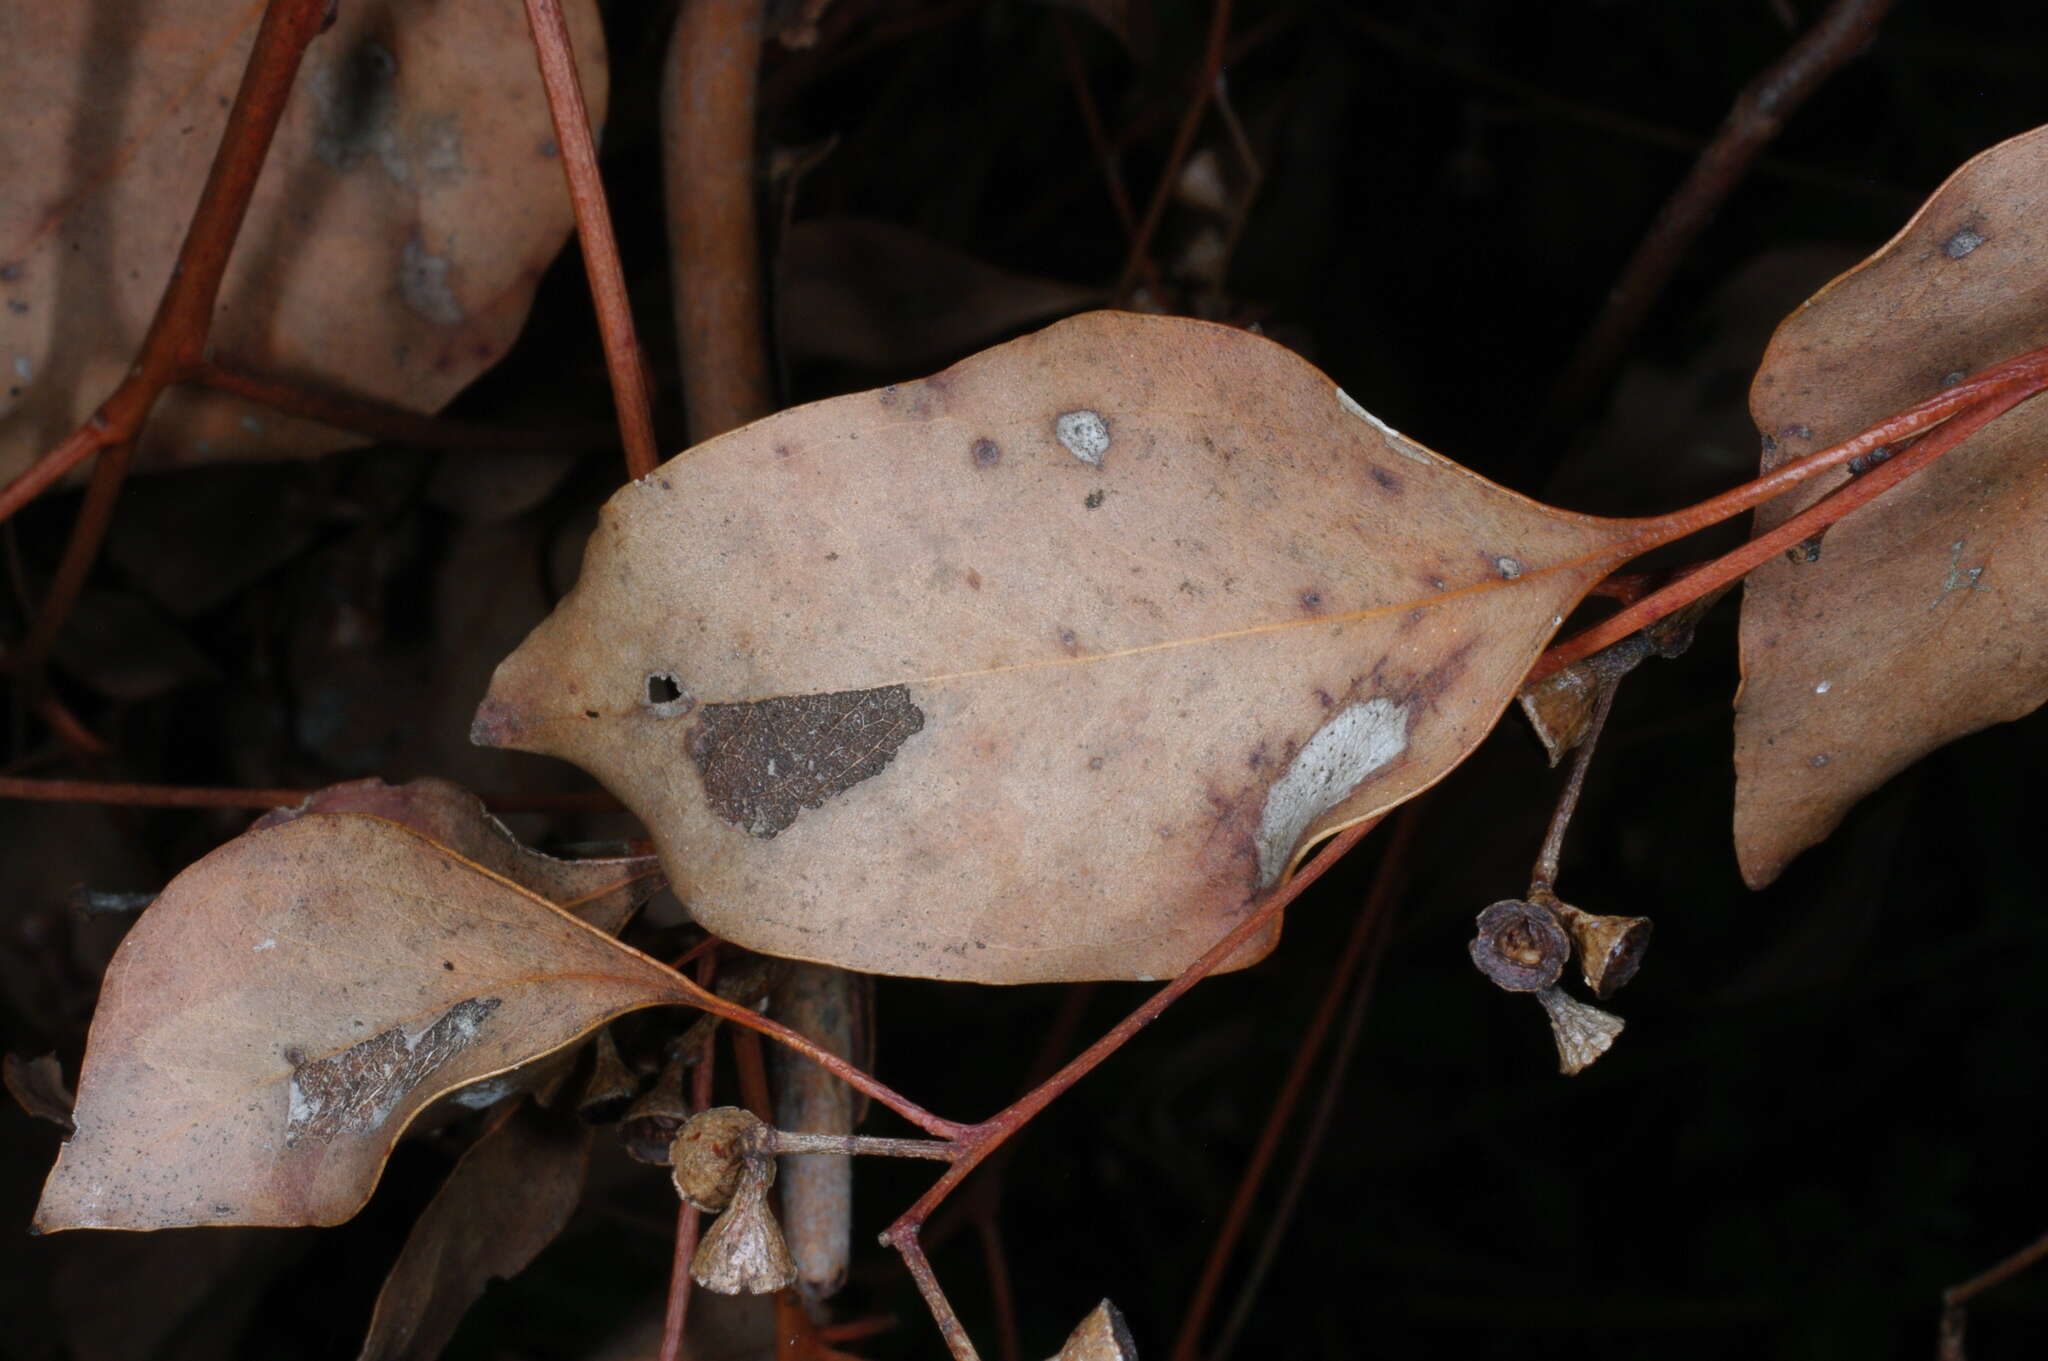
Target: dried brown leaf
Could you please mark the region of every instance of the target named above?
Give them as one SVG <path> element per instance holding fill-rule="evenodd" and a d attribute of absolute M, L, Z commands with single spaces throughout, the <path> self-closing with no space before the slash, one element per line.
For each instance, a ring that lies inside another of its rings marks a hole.
<path fill-rule="evenodd" d="M 754 950 L 878 972 L 995 982 L 1172 976 L 1221 935 L 1318 840 L 1413 796 L 1446 774 L 1489 730 L 1562 615 L 1623 556 L 1641 526 L 1557 512 L 1495 486 L 1388 429 L 1297 356 L 1257 335 L 1182 319 L 1095 312 L 979 355 L 933 378 L 792 410 L 706 443 L 619 492 L 604 510 L 576 589 L 499 669 L 474 726 L 478 741 L 562 755 L 591 770 L 649 825 L 679 893 L 705 928 Z M 1271 932 L 1235 957 L 1241 967 L 1271 948 Z"/>
<path fill-rule="evenodd" d="M 413 1227 L 380 1292 L 359 1361 L 431 1361 L 441 1353 L 469 1307 L 492 1280 L 516 1276 L 561 1232 L 581 1197 L 591 1132 L 578 1121 L 523 1104 L 498 1121 L 466 1152 Z"/>
<path fill-rule="evenodd" d="M 1922 755 L 1959 736 L 2025 715 L 2048 697 L 2048 540 L 2040 532 L 2038 505 L 2048 488 L 2048 405 L 2036 400 L 2009 413 L 1926 470 L 1828 530 L 1816 562 L 1771 562 L 1748 578 L 1740 631 L 1744 676 L 1736 724 L 1736 845 L 1745 878 L 1757 888 L 1771 881 L 1798 852 L 1828 836 L 1855 802 Z M 2048 129 L 2039 129 L 1984 152 L 1953 175 L 1889 244 L 1796 311 L 1777 332 L 1752 391 L 1752 411 L 1766 439 L 1766 469 L 1835 443 L 1976 369 L 2048 341 Z M 1840 473 L 1819 477 L 1758 515 L 1765 529 L 1844 482 Z"/>
<path fill-rule="evenodd" d="M 25 1113 L 63 1128 L 68 1135 L 73 1128 L 72 1110 L 76 1099 L 63 1075 L 61 1066 L 54 1052 L 29 1060 L 9 1051 L 0 1060 L 0 1077 L 7 1092 Z"/>
<path fill-rule="evenodd" d="M 657 858 L 652 855 L 570 860 L 549 856 L 524 845 L 486 808 L 479 796 L 450 781 L 426 777 L 395 786 L 376 778 L 345 782 L 315 791 L 295 808 L 272 810 L 255 821 L 252 831 L 280 825 L 308 814 L 357 813 L 400 823 L 459 856 L 511 881 L 610 934 L 617 934 L 636 909 L 666 885 Z"/>
<path fill-rule="evenodd" d="M 239 364 L 422 410 L 436 410 L 507 349 L 521 324 L 542 269 L 567 237 L 572 218 L 522 12 L 495 0 L 445 0 L 435 5 L 339 6 L 335 24 L 310 47 L 226 276 L 211 346 Z M 154 309 L 220 136 L 262 6 L 167 0 L 146 6 L 32 5 L 11 7 L 0 78 L 9 135 L 0 144 L 0 482 L 84 420 L 124 376 Z M 145 456 L 165 463 L 326 452 L 359 438 L 210 394 L 179 391 L 168 395 L 144 437 Z M 602 119 L 607 88 L 603 37 L 594 0 L 566 3 L 593 118 Z"/>
<path fill-rule="evenodd" d="M 1104 1298 L 1069 1337 L 1052 1361 L 1137 1361 L 1137 1349 L 1122 1314 L 1111 1301 Z"/>
<path fill-rule="evenodd" d="M 157 1228 L 188 1224 L 333 1224 L 361 1206 L 405 1125 L 437 1096 L 560 1049 L 618 1013 L 680 999 L 685 987 L 672 972 L 525 890 L 391 821 L 354 814 L 317 814 L 240 836 L 177 876 L 127 936 L 108 970 L 78 1086 L 77 1132 L 62 1150 L 35 1217 L 39 1230 L 85 1227 Z"/>

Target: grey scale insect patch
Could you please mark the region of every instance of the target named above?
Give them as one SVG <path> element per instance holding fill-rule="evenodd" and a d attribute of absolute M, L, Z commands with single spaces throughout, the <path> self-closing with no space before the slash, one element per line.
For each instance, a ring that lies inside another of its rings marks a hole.
<path fill-rule="evenodd" d="M 294 1067 L 288 1090 L 287 1147 L 293 1146 L 304 1137 L 326 1142 L 338 1136 L 366 1134 L 383 1126 L 404 1099 L 447 1062 L 476 1042 L 486 1018 L 502 1004 L 499 998 L 470 998 L 456 1004 L 430 1024 L 409 1034 L 404 1027 L 393 1027 L 348 1048 L 316 1060 L 293 1058 Z"/>

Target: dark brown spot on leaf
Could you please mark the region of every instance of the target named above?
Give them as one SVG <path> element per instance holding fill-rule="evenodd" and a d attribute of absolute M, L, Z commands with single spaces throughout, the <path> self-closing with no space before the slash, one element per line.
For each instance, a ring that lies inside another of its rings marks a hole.
<path fill-rule="evenodd" d="M 1374 465 L 1370 470 L 1370 474 L 1375 483 L 1387 492 L 1397 495 L 1404 489 L 1401 480 L 1389 470 Z"/>
<path fill-rule="evenodd" d="M 1084 499 L 1084 508 L 1091 510 L 1098 508 L 1104 503 L 1105 493 L 1103 489 L 1094 489 Z"/>
<path fill-rule="evenodd" d="M 865 690 L 772 698 L 753 702 L 706 705 L 688 744 L 711 806 L 720 817 L 758 838 L 771 838 L 790 826 L 803 808 L 811 808 L 884 770 L 904 741 L 924 726 L 924 712 L 911 701 L 907 686 L 898 685 Z"/>
<path fill-rule="evenodd" d="M 286 1049 L 285 1055 L 295 1066 L 290 1082 L 286 1142 L 290 1147 L 306 1136 L 326 1142 L 341 1134 L 364 1134 L 383 1126 L 404 1099 L 449 1060 L 474 1043 L 486 1017 L 502 1004 L 499 998 L 471 998 L 456 1004 L 423 1030 L 409 1038 L 403 1025 L 391 1028 L 325 1058 L 307 1061 L 299 1049 Z"/>
<path fill-rule="evenodd" d="M 1001 451 L 996 442 L 985 437 L 976 440 L 971 447 L 971 459 L 975 466 L 983 468 L 995 467 L 1001 460 Z"/>
<path fill-rule="evenodd" d="M 1312 588 L 1300 594 L 1300 602 L 1304 609 L 1312 613 L 1318 612 L 1323 602 L 1320 592 Z"/>

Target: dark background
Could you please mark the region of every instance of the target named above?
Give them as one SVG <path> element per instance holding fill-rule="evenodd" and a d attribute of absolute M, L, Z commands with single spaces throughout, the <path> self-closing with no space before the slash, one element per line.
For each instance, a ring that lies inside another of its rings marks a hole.
<path fill-rule="evenodd" d="M 2048 918 L 2026 787 L 2048 744 L 2039 716 L 1953 745 L 1896 779 L 1763 894 L 1742 888 L 1730 845 L 1734 603 L 1723 603 L 1684 659 L 1647 665 L 1625 688 L 1566 854 L 1562 890 L 1580 906 L 1657 920 L 1649 963 L 1616 1004 L 1630 1028 L 1588 1075 L 1559 1078 L 1539 1008 L 1487 986 L 1464 957 L 1472 915 L 1523 887 L 1558 781 L 1517 716 L 1421 806 L 1390 939 L 1355 1054 L 1310 1087 L 1339 1084 L 1331 1129 L 1235 1348 L 1239 1357 L 1932 1358 L 1939 1292 L 2048 1231 L 2037 1109 L 2048 1014 Z M 1518 490 L 1598 513 L 1671 508 L 1744 478 L 1756 457 L 1743 394 L 1774 319 L 1888 236 L 1963 159 L 2048 118 L 2037 4 L 1899 5 L 1874 46 L 1804 106 L 1689 254 L 1627 361 L 1585 418 L 1560 431 L 1542 417 L 1561 367 L 1644 228 L 1741 89 L 1816 15 L 1812 1 L 1294 4 L 1238 3 L 1227 87 L 1264 172 L 1221 289 L 1177 288 L 1168 306 L 1261 325 L 1402 431 Z M 191 783 L 292 784 L 436 773 L 497 784 L 577 783 L 534 758 L 483 768 L 421 714 L 465 711 L 502 645 L 447 636 L 446 577 L 484 563 L 532 594 L 510 636 L 538 617 L 619 470 L 611 458 L 584 460 L 487 531 L 453 484 L 495 476 L 488 463 L 386 447 L 299 466 L 204 470 L 135 483 L 97 587 L 119 602 L 164 562 L 247 577 L 119 654 L 126 676 L 160 663 L 173 683 L 122 694 L 77 640 L 60 684 L 121 745 L 120 777 Z M 1110 129 L 1134 129 L 1119 172 L 1137 203 L 1149 197 L 1200 58 L 1208 5 L 1133 1 L 1138 41 L 1126 47 L 1075 7 L 838 1 L 811 52 L 768 51 L 761 133 L 771 152 L 832 146 L 799 182 L 764 185 L 768 222 L 877 217 L 1016 273 L 1109 289 L 1126 248 L 1061 55 L 1064 22 Z M 1383 830 L 1292 909 L 1279 951 L 1252 972 L 1208 982 L 1031 1127 L 1009 1169 L 1003 1220 L 1028 1356 L 1045 1356 L 1103 1295 L 1124 1308 L 1146 1356 L 1165 1355 L 1240 1169 L 1382 852 Z M 382 1272 L 457 1146 L 445 1139 L 402 1149 L 370 1210 L 341 1230 L 14 1239 L 3 1255 L 10 1355 L 351 1358 Z M 0 814 L 1 1015 L 9 1049 L 77 1062 L 96 975 L 120 923 L 67 916 L 71 887 L 148 891 L 241 825 L 233 816 L 6 807 Z M 605 1158 L 588 1208 L 526 1277 L 494 1287 L 450 1355 L 576 1359 L 659 1298 L 672 1208 L 661 1174 Z M 1063 991 L 881 983 L 880 1074 L 942 1113 L 978 1118 L 1016 1094 Z M 662 249 L 655 102 L 665 8 L 609 8 L 615 90 L 605 163 L 671 448 L 681 443 Z M 547 279 L 523 344 L 455 407 L 474 418 L 603 413 L 607 397 L 574 250 Z M 893 1257 L 862 1249 L 845 1311 L 894 1310 L 903 1326 L 856 1351 L 931 1358 L 943 1350 Z M 1030 324 L 991 315 L 979 340 L 939 356 L 785 364 L 790 403 L 920 374 Z M 1974 1311 L 1971 1357 L 2038 1357 L 2048 1345 L 2048 1279 L 2023 1278 Z M 22 1227 L 58 1137 L 7 1108 L 5 1218 Z M 934 1262 L 987 1356 L 999 1356 L 978 1248 L 968 1232 L 939 1247 Z M 862 1166 L 860 1244 L 927 1184 L 923 1168 Z M 52 496 L 19 519 L 19 559 L 46 574 L 77 504 Z M 1121 983 L 1094 992 L 1081 1037 L 1098 1033 L 1145 994 Z M 1176 206 L 1158 238 L 1162 270 L 1209 219 Z M 521 830 L 558 843 L 622 828 L 528 820 Z M 353 610 L 376 624 L 367 653 L 336 642 Z M 232 1272 L 203 1268 L 231 1240 L 256 1245 Z M 1244 1249 L 1212 1317 L 1228 1315 L 1251 1253 Z M 1277 1182 L 1252 1218 L 1251 1244 L 1271 1226 Z M 1196 144 L 1231 153 L 1213 115 Z M 15 758 L 41 749 L 17 721 Z"/>

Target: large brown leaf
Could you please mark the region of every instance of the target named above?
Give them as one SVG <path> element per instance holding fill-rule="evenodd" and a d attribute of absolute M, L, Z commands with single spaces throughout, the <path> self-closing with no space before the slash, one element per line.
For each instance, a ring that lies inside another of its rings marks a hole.
<path fill-rule="evenodd" d="M 436 4 L 348 3 L 309 50 L 226 277 L 211 341 L 221 355 L 247 365 L 423 410 L 437 409 L 506 350 L 522 322 L 541 271 L 568 234 L 572 218 L 521 8 L 494 0 L 440 0 Z M 124 376 L 154 309 L 206 174 L 263 5 L 212 0 L 163 0 L 149 4 L 9 4 L 0 58 L 0 100 L 8 131 L 0 147 L 0 482 L 80 423 Z M 324 452 L 360 439 L 208 394 L 171 394 L 144 439 L 148 456 L 166 462 Z M 567 3 L 593 117 L 603 117 L 606 87 L 603 36 L 593 0 Z"/>
<path fill-rule="evenodd" d="M 1828 530 L 1817 562 L 1773 561 L 1748 578 L 1740 630 L 1744 676 L 1736 723 L 1736 844 L 1743 872 L 1752 887 L 1769 883 L 1797 853 L 1827 836 L 1855 802 L 1922 755 L 1957 737 L 2026 714 L 2048 697 L 2048 540 L 2042 536 L 2042 497 L 2048 485 L 2048 405 L 2036 401 L 2012 411 L 1929 468 Z M 1834 444 L 1971 371 L 2048 342 L 2048 128 L 2011 140 L 1973 159 L 1947 181 L 1891 243 L 1818 294 L 1783 324 L 1771 344 L 1752 392 L 1752 413 L 1765 438 L 1764 469 Z M 1817 478 L 1759 515 L 1760 528 L 1770 528 L 1846 479 L 1840 472 Z"/>
<path fill-rule="evenodd" d="M 1560 513 L 1503 490 L 1384 427 L 1292 352 L 1246 332 L 1179 319 L 1095 312 L 979 355 L 930 379 L 795 409 L 704 444 L 624 489 L 605 507 L 576 589 L 499 669 L 475 725 L 478 740 L 567 756 L 593 772 L 647 822 L 678 891 L 705 927 L 753 949 L 871 971 L 995 982 L 1173 975 L 1215 940 L 1317 840 L 1413 795 L 1445 774 L 1491 726 L 1562 614 L 1622 555 L 1638 526 Z"/>
<path fill-rule="evenodd" d="M 313 814 L 235 839 L 175 878 L 132 930 L 109 966 L 80 1079 L 75 1134 L 62 1150 L 37 1211 L 37 1228 L 110 1227 L 145 1229 L 191 1224 L 333 1224 L 363 1203 L 404 1125 L 438 1095 L 553 1052 L 619 1013 L 680 998 L 682 982 L 670 971 L 543 900 L 391 821 L 353 814 Z"/>
<path fill-rule="evenodd" d="M 524 1105 L 511 1109 L 468 1150 L 413 1227 L 380 1292 L 359 1361 L 433 1361 L 452 1337 L 467 1310 L 492 1280 L 516 1276 L 563 1230 L 582 1195 L 591 1130 L 574 1117 Z"/>

